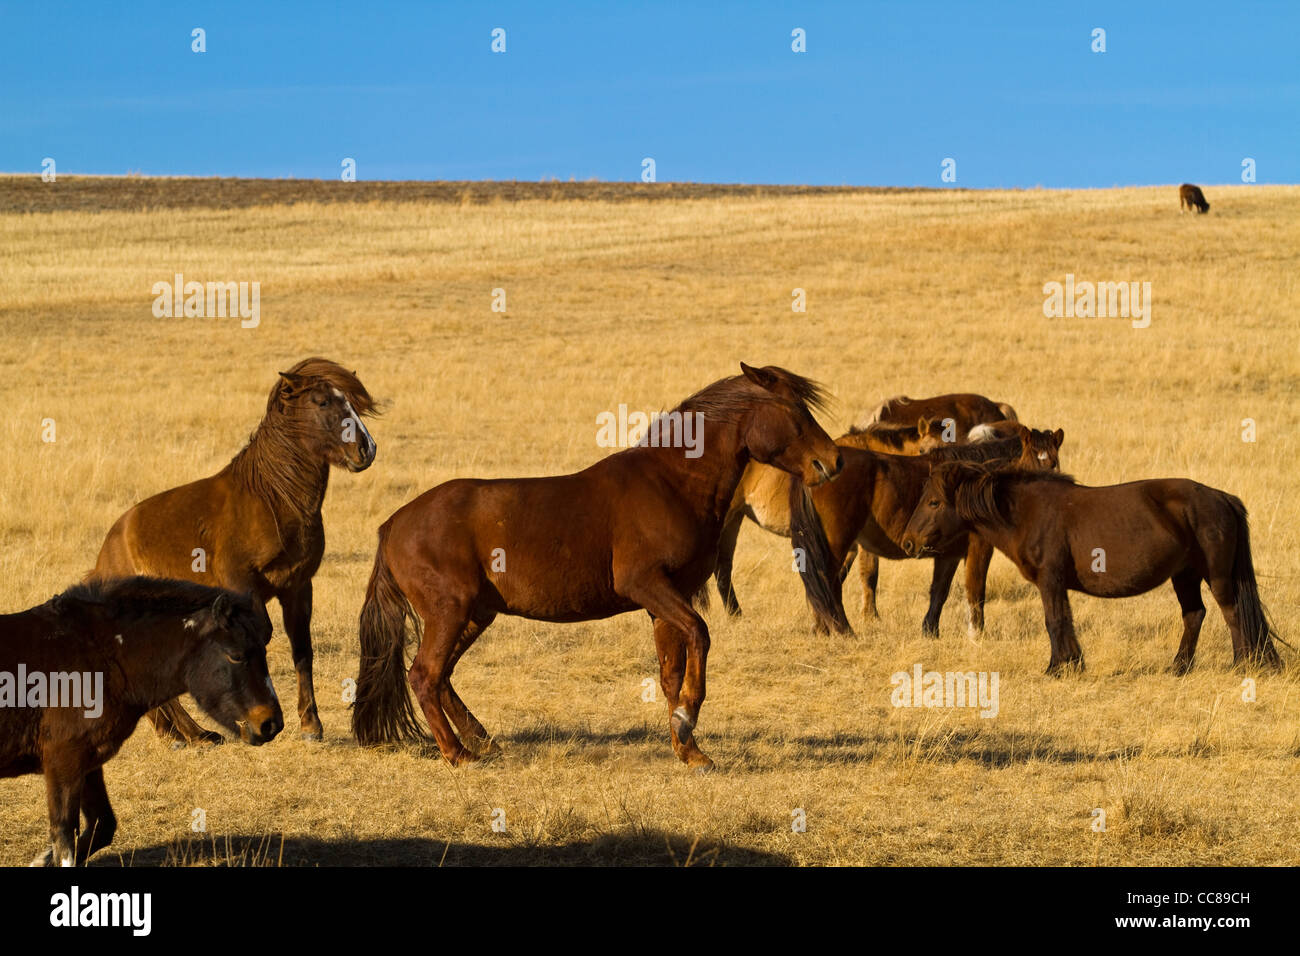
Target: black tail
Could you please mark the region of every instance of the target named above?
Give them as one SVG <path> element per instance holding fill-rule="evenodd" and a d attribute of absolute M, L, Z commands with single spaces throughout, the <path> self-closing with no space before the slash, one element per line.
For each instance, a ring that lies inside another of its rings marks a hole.
<path fill-rule="evenodd" d="M 1236 496 L 1226 495 L 1236 522 L 1236 548 L 1234 556 L 1233 577 L 1236 594 L 1235 610 L 1253 662 L 1280 667 L 1281 661 L 1273 642 L 1274 638 L 1280 639 L 1259 597 L 1250 544 L 1249 525 L 1245 505 Z"/>
<path fill-rule="evenodd" d="M 408 688 L 405 651 L 408 635 L 418 636 L 419 622 L 408 601 L 396 583 L 384 557 L 384 545 L 388 529 L 386 524 L 379 532 L 379 544 L 360 619 L 360 667 L 352 716 L 352 729 L 359 743 L 368 746 L 393 741 L 429 738 L 420 725 Z"/>
<path fill-rule="evenodd" d="M 854 634 L 844 610 L 840 585 L 841 577 L 841 563 L 835 561 L 819 515 L 809 492 L 800 478 L 791 476 L 789 497 L 791 540 L 808 602 L 820 624 L 841 634 Z"/>

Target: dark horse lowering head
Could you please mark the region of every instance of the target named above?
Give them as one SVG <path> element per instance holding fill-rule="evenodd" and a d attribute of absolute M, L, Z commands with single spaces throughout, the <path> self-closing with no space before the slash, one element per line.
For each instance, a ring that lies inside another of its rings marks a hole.
<path fill-rule="evenodd" d="M 283 726 L 283 716 L 268 672 L 265 650 L 272 628 L 263 603 L 251 597 L 187 582 L 148 578 L 125 578 L 76 586 L 40 606 L 0 618 L 0 777 L 43 772 L 48 796 L 50 845 L 33 863 L 79 864 L 112 840 L 116 827 L 101 768 L 117 751 L 146 712 L 188 690 L 217 723 L 252 746 L 274 739 Z M 80 814 L 87 822 L 78 835 Z"/>
<path fill-rule="evenodd" d="M 819 485 L 842 468 L 841 452 L 809 411 L 822 405 L 822 392 L 813 382 L 776 367 L 742 367 L 742 375 L 718 381 L 687 399 L 664 420 L 702 422 L 703 442 L 688 453 L 666 441 L 645 442 L 615 453 L 575 474 L 542 478 L 448 481 L 399 508 L 380 528 L 378 549 L 360 620 L 361 668 L 352 725 L 360 743 L 368 745 L 421 734 L 407 688 L 407 680 L 446 760 L 456 765 L 497 749 L 484 728 L 460 699 L 449 681 L 457 661 L 499 613 L 555 622 L 595 620 L 643 608 L 650 614 L 668 709 L 671 743 L 680 760 L 700 769 L 713 765 L 696 744 L 694 733 L 704 696 L 709 632 L 691 601 L 713 572 L 723 520 L 748 461 L 760 461 Z M 409 619 L 423 625 L 423 635 L 408 674 L 404 653 Z"/>
<path fill-rule="evenodd" d="M 376 445 L 361 418 L 376 413 L 374 401 L 354 373 L 325 358 L 308 358 L 280 374 L 268 397 L 265 415 L 243 450 L 218 474 L 163 492 L 139 503 L 117 520 L 104 542 L 91 580 L 141 573 L 176 578 L 252 593 L 262 602 L 279 599 L 298 679 L 298 708 L 303 738 L 320 739 L 323 733 L 314 696 L 310 627 L 313 577 L 324 553 L 324 535 L 321 512 L 331 465 L 359 473 L 375 459 Z M 178 740 L 219 742 L 221 736 L 201 729 L 176 701 L 148 714 L 158 734 Z"/>

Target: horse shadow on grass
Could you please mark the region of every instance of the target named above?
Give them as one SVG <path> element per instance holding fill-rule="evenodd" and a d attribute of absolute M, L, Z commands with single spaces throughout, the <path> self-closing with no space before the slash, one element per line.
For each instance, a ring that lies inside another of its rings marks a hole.
<path fill-rule="evenodd" d="M 1106 763 L 1138 757 L 1144 751 L 1141 744 L 1102 750 L 1079 747 L 1076 739 L 1044 733 L 1027 734 L 993 729 L 933 728 L 919 735 L 882 730 L 875 733 L 848 732 L 814 733 L 789 735 L 755 730 L 701 735 L 701 743 L 721 764 L 720 770 L 756 771 L 788 767 L 791 752 L 799 763 L 850 765 L 903 759 L 953 764 L 971 761 L 991 770 L 1036 761 L 1063 764 Z M 547 746 L 572 745 L 577 756 L 590 748 L 594 759 L 605 759 L 609 747 L 645 745 L 653 747 L 667 746 L 666 728 L 654 724 L 618 731 L 598 731 L 582 726 L 539 723 L 497 737 L 508 756 L 529 760 Z M 425 745 L 425 754 L 436 759 L 436 747 Z M 765 749 L 773 753 L 771 759 L 759 756 Z"/>
<path fill-rule="evenodd" d="M 442 866 L 507 867 L 546 866 L 791 866 L 794 860 L 784 855 L 653 830 L 636 828 L 554 845 L 529 845 L 503 833 L 499 842 L 469 843 L 422 837 L 327 839 L 299 835 L 265 834 L 212 834 L 115 853 L 111 848 L 91 859 L 90 865 L 101 867 L 146 867 L 179 866 L 216 867 Z"/>

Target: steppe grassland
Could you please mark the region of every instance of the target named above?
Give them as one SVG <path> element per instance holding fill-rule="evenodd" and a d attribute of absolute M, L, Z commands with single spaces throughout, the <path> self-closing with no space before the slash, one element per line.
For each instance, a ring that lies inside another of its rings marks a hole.
<path fill-rule="evenodd" d="M 329 548 L 316 584 L 316 678 L 327 742 L 298 741 L 295 720 L 272 746 L 171 752 L 142 727 L 105 771 L 122 827 L 105 863 L 541 862 L 1150 864 L 1298 862 L 1292 842 L 1300 701 L 1294 670 L 1256 676 L 1256 701 L 1244 702 L 1221 617 L 1210 607 L 1195 672 L 1181 681 L 1166 672 L 1182 628 L 1170 587 L 1129 601 L 1073 600 L 1089 671 L 1064 681 L 1043 676 L 1048 654 L 1038 596 L 1000 555 L 991 572 L 987 635 L 969 641 L 956 586 L 937 642 L 919 636 L 930 565 L 885 563 L 877 624 L 860 621 L 856 575 L 845 589 L 858 640 L 814 638 L 786 542 L 747 526 L 734 576 L 746 616 L 729 621 L 713 601 L 709 688 L 698 737 L 721 771 L 696 777 L 667 748 L 664 704 L 641 702 L 642 681 L 658 673 L 645 615 L 567 626 L 501 618 L 459 665 L 456 688 L 507 749 L 505 758 L 462 772 L 413 747 L 361 751 L 350 738 L 341 682 L 357 673 L 356 621 L 380 522 L 417 492 L 454 476 L 538 475 L 579 469 L 599 457 L 595 416 L 622 404 L 652 412 L 748 362 L 780 364 L 826 382 L 839 402 L 824 424 L 835 435 L 887 395 L 972 390 L 1012 403 L 1029 424 L 1065 428 L 1064 467 L 1088 484 L 1181 474 L 1239 494 L 1250 508 L 1260 589 L 1283 636 L 1299 644 L 1294 397 L 1300 381 L 1295 303 L 1300 245 L 1300 187 L 1206 187 L 1211 215 L 1178 215 L 1175 189 L 769 196 L 676 201 L 309 204 L 0 215 L 1 397 L 7 454 L 0 462 L 0 561 L 10 610 L 40 603 L 88 571 L 109 524 L 135 500 L 221 468 L 257 424 L 276 371 L 307 355 L 324 354 L 352 367 L 388 408 L 373 426 L 380 457 L 360 476 L 335 473 L 324 510 Z M 890 675 L 920 662 L 928 669 L 1000 672 L 999 716 L 890 706 Z M 155 319 L 150 288 L 179 271 L 188 279 L 261 282 L 261 325 L 244 331 L 234 319 Z M 1135 330 L 1127 318 L 1045 319 L 1043 285 L 1069 273 L 1088 281 L 1151 281 L 1152 326 Z M 0 863 L 25 864 L 45 840 L 44 785 L 33 776 L 0 782 Z M 286 703 L 295 693 L 286 640 L 271 643 L 272 674 Z M 207 834 L 191 832 L 192 809 L 206 809 Z M 806 290 L 808 313 L 791 312 L 792 289 Z M 489 310 L 496 288 L 506 290 L 507 313 Z M 1257 442 L 1240 440 L 1244 418 L 1257 422 Z M 791 832 L 794 809 L 806 811 L 807 832 Z M 57 441 L 42 442 L 42 420 L 54 419 Z"/>

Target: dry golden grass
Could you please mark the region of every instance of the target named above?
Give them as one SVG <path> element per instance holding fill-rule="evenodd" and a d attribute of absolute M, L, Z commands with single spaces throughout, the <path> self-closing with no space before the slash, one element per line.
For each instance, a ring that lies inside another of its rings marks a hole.
<path fill-rule="evenodd" d="M 1180 680 L 1167 673 L 1181 627 L 1171 587 L 1128 601 L 1072 600 L 1089 671 L 1060 681 L 1043 675 L 1048 652 L 1038 597 L 1002 556 L 994 558 L 986 636 L 969 641 L 956 587 L 937 641 L 919 636 L 929 564 L 884 564 L 878 625 L 861 627 L 856 576 L 845 589 L 858 640 L 814 638 L 786 543 L 747 526 L 738 548 L 736 582 L 746 616 L 728 621 L 713 601 L 709 692 L 698 736 L 720 771 L 701 778 L 678 764 L 667 745 L 665 706 L 641 702 L 641 681 L 657 673 L 645 615 L 564 626 L 500 618 L 459 665 L 457 689 L 508 750 L 504 758 L 459 772 L 413 747 L 361 751 L 350 738 L 341 682 L 357 672 L 356 622 L 379 522 L 417 492 L 454 476 L 534 475 L 575 470 L 598 458 L 595 416 L 622 403 L 653 411 L 748 362 L 781 364 L 827 382 L 840 400 L 832 432 L 889 395 L 971 390 L 1013 403 L 1025 422 L 1065 429 L 1064 467 L 1089 484 L 1180 474 L 1234 492 L 1250 507 L 1260 588 L 1284 637 L 1300 636 L 1294 396 L 1300 381 L 1295 305 L 1300 264 L 1300 187 L 1209 187 L 1210 216 L 1179 216 L 1175 187 L 1091 191 L 705 194 L 688 200 L 486 199 L 263 204 L 228 210 L 193 201 L 94 212 L 94 183 L 80 183 L 77 202 L 50 212 L 0 212 L 1 403 L 0 562 L 9 610 L 40 603 L 87 571 L 112 520 L 141 497 L 221 468 L 258 420 L 276 371 L 311 353 L 345 362 L 389 407 L 373 428 L 380 456 L 365 474 L 335 474 L 324 510 L 329 548 L 316 584 L 316 677 L 327 741 L 298 741 L 295 720 L 272 746 L 169 751 L 143 726 L 105 771 L 122 827 L 102 862 L 235 864 L 617 862 L 856 864 L 1293 864 L 1300 858 L 1291 840 L 1300 720 L 1296 669 L 1257 676 L 1257 702 L 1245 703 L 1221 617 L 1210 608 L 1195 672 Z M 930 669 L 999 671 L 1000 714 L 891 708 L 889 675 L 918 661 Z M 261 327 L 243 331 L 233 319 L 154 319 L 150 286 L 178 271 L 196 280 L 261 281 Z M 1083 279 L 1152 282 L 1153 323 L 1140 331 L 1123 318 L 1044 319 L 1042 285 L 1070 272 Z M 31 776 L 0 781 L 0 864 L 25 864 L 46 840 L 43 783 Z M 295 695 L 287 644 L 279 633 L 270 647 L 274 679 L 286 702 Z M 508 313 L 490 312 L 491 289 L 507 289 Z M 807 290 L 808 314 L 790 312 L 794 287 Z M 1258 442 L 1240 441 L 1242 418 L 1258 422 Z M 207 834 L 190 832 L 192 809 L 206 810 Z M 42 419 L 56 420 L 57 442 L 40 441 Z M 791 832 L 793 809 L 806 811 L 807 832 Z M 1106 810 L 1106 833 L 1092 831 L 1093 808 Z M 493 809 L 505 810 L 506 833 L 491 830 Z"/>

